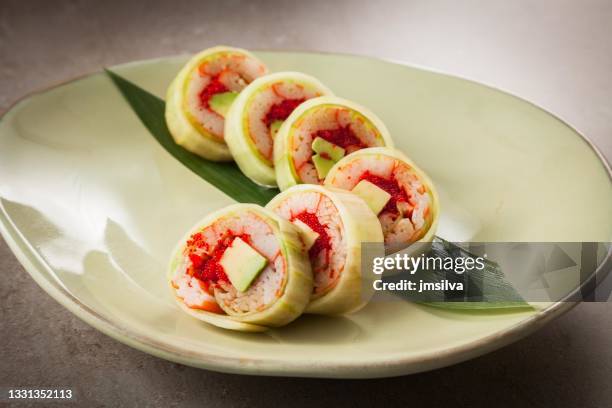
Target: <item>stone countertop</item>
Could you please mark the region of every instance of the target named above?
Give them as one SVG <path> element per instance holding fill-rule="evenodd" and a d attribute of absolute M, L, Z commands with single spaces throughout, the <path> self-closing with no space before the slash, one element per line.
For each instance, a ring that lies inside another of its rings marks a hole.
<path fill-rule="evenodd" d="M 605 0 L 580 2 L 552 0 L 534 1 L 324 1 L 296 2 L 282 1 L 168 2 L 4 1 L 0 9 L 0 111 L 6 110 L 18 97 L 61 81 L 117 63 L 195 51 L 220 43 L 256 49 L 314 50 L 362 54 L 409 62 L 476 80 L 507 90 L 550 110 L 587 135 L 610 161 L 612 154 L 612 82 L 609 75 L 612 70 L 612 3 Z M 118 343 L 79 320 L 44 293 L 29 276 L 0 239 L 0 301 L 1 309 L 0 388 L 23 386 L 73 387 L 81 405 L 98 406 L 182 405 L 187 406 L 372 406 L 381 404 L 409 406 L 473 406 L 594 407 L 612 406 L 612 303 L 583 304 L 526 339 L 472 361 L 427 373 L 389 379 L 363 380 L 335 380 L 239 376 L 200 370 L 164 361 Z"/>

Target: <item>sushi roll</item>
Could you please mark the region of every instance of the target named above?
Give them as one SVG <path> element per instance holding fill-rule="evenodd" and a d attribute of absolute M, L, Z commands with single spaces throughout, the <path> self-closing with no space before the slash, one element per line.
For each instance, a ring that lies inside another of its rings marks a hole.
<path fill-rule="evenodd" d="M 290 221 L 300 229 L 304 247 L 308 252 L 313 274 L 314 283 L 310 303 L 306 309 L 306 313 L 326 314 L 341 314 L 356 311 L 367 303 L 373 293 L 372 274 L 361 272 L 361 247 L 363 242 L 383 244 L 383 236 L 380 224 L 376 216 L 362 199 L 353 194 L 337 189 L 305 184 L 292 187 L 276 196 L 266 207 L 283 218 Z M 384 256 L 384 249 L 382 245 L 373 246 L 373 252 L 380 251 Z"/>
<path fill-rule="evenodd" d="M 383 122 L 373 113 L 366 108 L 347 100 L 332 96 L 323 96 L 303 103 L 291 114 L 280 129 L 274 144 L 274 159 L 277 182 L 281 190 L 304 183 L 321 185 L 331 167 L 344 156 L 364 148 L 385 146 L 394 147 L 389 133 Z"/>
<path fill-rule="evenodd" d="M 260 331 L 287 324 L 299 316 L 308 304 L 312 288 L 312 272 L 297 228 L 279 216 L 259 206 L 251 204 L 236 204 L 213 213 L 203 219 L 180 241 L 171 258 L 168 277 L 171 289 L 180 308 L 192 316 L 219 327 L 241 331 Z"/>
<path fill-rule="evenodd" d="M 209 160 L 218 161 L 231 161 L 232 157 L 224 140 L 224 125 L 227 111 L 238 94 L 250 83 L 257 78 L 267 73 L 267 67 L 253 55 L 246 50 L 222 46 L 205 49 L 193 57 L 180 71 L 167 90 L 165 117 L 169 130 L 177 144 L 194 153 Z"/>
<path fill-rule="evenodd" d="M 276 186 L 276 178 L 273 159 L 273 147 L 276 133 L 283 122 L 297 106 L 307 100 L 324 95 L 331 95 L 331 91 L 315 78 L 301 73 L 293 72 L 280 72 L 259 78 L 246 87 L 236 99 L 228 113 L 225 128 L 226 141 L 235 160 L 242 172 L 256 183 L 266 186 Z"/>
<path fill-rule="evenodd" d="M 382 227 L 386 244 L 395 245 L 406 245 L 418 241 L 429 242 L 433 239 L 438 222 L 439 210 L 439 200 L 434 186 L 426 174 L 398 150 L 387 148 L 369 148 L 361 150 L 342 159 L 331 169 L 325 179 L 325 186 L 334 187 L 349 190 L 363 198 L 377 215 Z"/>

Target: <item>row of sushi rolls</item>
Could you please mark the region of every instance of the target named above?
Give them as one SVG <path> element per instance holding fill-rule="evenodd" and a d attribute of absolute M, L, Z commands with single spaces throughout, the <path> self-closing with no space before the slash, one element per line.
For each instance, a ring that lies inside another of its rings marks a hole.
<path fill-rule="evenodd" d="M 384 123 L 370 110 L 358 104 L 334 95 L 330 89 L 314 77 L 298 72 L 269 72 L 263 62 L 246 50 L 221 46 L 199 52 L 180 71 L 169 87 L 166 99 L 166 123 L 176 143 L 209 161 L 234 161 L 245 175 L 259 185 L 279 188 L 281 192 L 264 207 L 253 204 L 234 204 L 208 215 L 194 226 L 179 242 L 171 257 L 168 279 L 173 295 L 181 309 L 193 317 L 222 328 L 241 331 L 261 331 L 288 324 L 304 313 L 339 315 L 357 311 L 367 303 L 372 292 L 364 281 L 368 274 L 361 271 L 362 243 L 408 244 L 433 240 L 439 212 L 438 199 L 433 185 L 425 173 L 396 148 Z"/>

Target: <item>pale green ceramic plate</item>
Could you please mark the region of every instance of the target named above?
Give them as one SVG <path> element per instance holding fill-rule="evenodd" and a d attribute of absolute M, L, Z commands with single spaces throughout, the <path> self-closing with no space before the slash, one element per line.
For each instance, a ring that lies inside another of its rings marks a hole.
<path fill-rule="evenodd" d="M 5 115 L 0 125 L 0 183 L 2 235 L 38 285 L 80 318 L 120 341 L 154 355 L 193 366 L 238 373 L 330 377 L 377 377 L 417 372 L 462 361 L 508 344 L 545 324 L 571 307 L 569 303 L 552 305 L 540 311 L 506 314 L 456 313 L 402 303 L 374 303 L 353 316 L 333 318 L 305 316 L 287 327 L 264 334 L 240 334 L 211 327 L 182 313 L 176 308 L 164 281 L 166 261 L 176 240 L 201 216 L 232 201 L 174 160 L 147 132 L 105 74 L 95 74 L 26 98 Z M 608 167 L 584 138 L 555 117 L 516 97 L 469 81 L 388 62 L 360 57 L 298 53 L 260 52 L 260 56 L 272 70 L 299 70 L 320 78 L 339 95 L 370 107 L 385 121 L 399 147 L 429 173 L 440 191 L 442 212 L 439 235 L 449 240 L 544 241 L 611 241 L 612 235 L 612 189 Z M 114 70 L 160 97 L 185 58 L 173 58 L 116 66 Z"/>

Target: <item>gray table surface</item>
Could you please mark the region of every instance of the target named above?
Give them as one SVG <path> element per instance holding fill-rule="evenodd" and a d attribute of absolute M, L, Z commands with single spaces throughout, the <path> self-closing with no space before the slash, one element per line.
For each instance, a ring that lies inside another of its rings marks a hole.
<path fill-rule="evenodd" d="M 609 0 L 580 2 L 568 0 L 524 1 L 303 1 L 213 1 L 83 2 L 1 1 L 0 6 L 0 110 L 7 110 L 12 102 L 27 93 L 105 66 L 133 60 L 192 52 L 220 43 L 258 49 L 292 49 L 355 53 L 400 60 L 463 76 L 505 89 L 534 102 L 557 114 L 589 137 L 610 161 L 612 154 L 612 4 Z M 259 406 L 366 405 L 463 406 L 612 407 L 612 303 L 582 304 L 533 335 L 503 349 L 465 363 L 427 373 L 391 379 L 353 381 L 239 376 L 199 370 L 161 360 L 120 344 L 83 323 L 45 294 L 32 280 L 0 240 L 0 302 L 1 308 L 0 387 L 33 386 L 73 387 L 81 404 L 89 406 Z"/>

